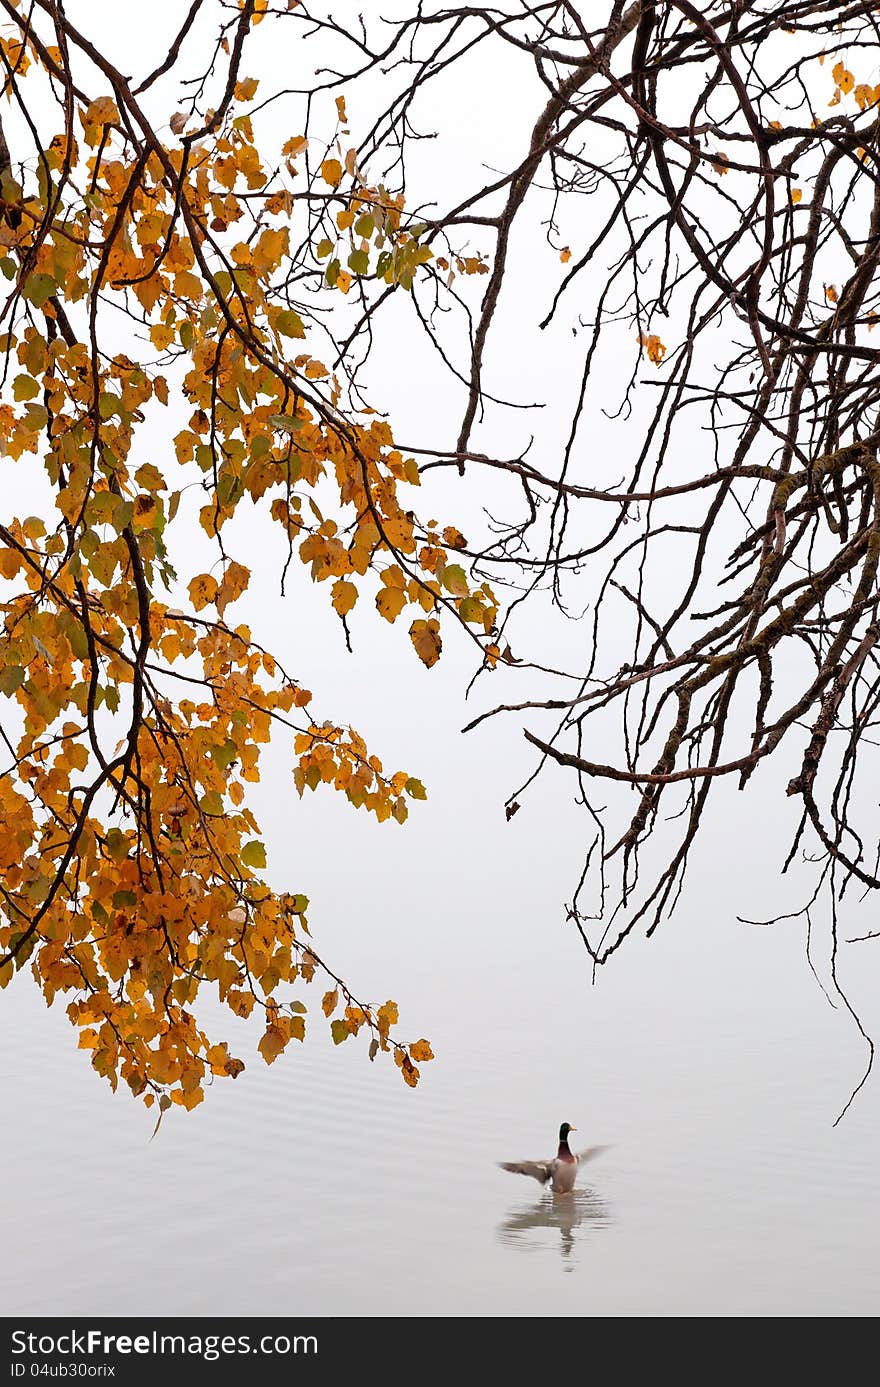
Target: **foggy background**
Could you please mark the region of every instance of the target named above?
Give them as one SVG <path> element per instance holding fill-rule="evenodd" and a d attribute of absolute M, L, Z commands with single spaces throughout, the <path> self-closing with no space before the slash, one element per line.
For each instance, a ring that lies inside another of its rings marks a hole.
<path fill-rule="evenodd" d="M 413 1093 L 356 1041 L 334 1049 L 321 1019 L 268 1070 L 255 1051 L 260 1032 L 206 1002 L 209 1030 L 249 1063 L 237 1081 L 217 1081 L 195 1113 L 170 1112 L 151 1143 L 154 1116 L 95 1076 L 59 1003 L 48 1011 L 25 968 L 0 998 L 4 1128 L 0 1160 L 5 1197 L 0 1304 L 10 1314 L 613 1314 L 860 1315 L 876 1313 L 880 1085 L 870 1080 L 841 1126 L 831 1126 L 867 1062 L 864 1043 L 843 1008 L 831 1009 L 809 969 L 801 921 L 762 930 L 736 921 L 802 905 L 808 875 L 779 882 L 791 821 L 783 768 L 756 774 L 745 797 L 724 787 L 712 798 L 678 913 L 649 942 L 635 936 L 592 985 L 590 962 L 565 914 L 588 838 L 573 776 L 548 766 L 507 824 L 502 804 L 535 764 L 515 716 L 462 737 L 460 727 L 483 708 L 549 688 L 511 670 L 483 676 L 462 702 L 475 663 L 467 640 L 448 626 L 441 663 L 425 671 L 410 648 L 404 621 L 390 628 L 363 597 L 352 616 L 353 658 L 328 600 L 297 561 L 284 600 L 277 592 L 283 549 L 267 524 L 243 521 L 230 530 L 230 553 L 253 569 L 252 589 L 234 610 L 313 693 L 320 714 L 351 721 L 389 770 L 405 768 L 429 789 L 405 826 L 374 824 L 328 789 L 296 798 L 286 746 L 273 746 L 254 796 L 275 886 L 306 892 L 317 949 L 363 997 L 399 1001 L 402 1037 L 429 1036 L 437 1056 Z M 536 431 L 548 469 L 567 425 L 583 358 L 571 331 L 577 300 L 532 350 L 559 260 L 544 248 L 545 273 L 504 294 L 487 355 L 486 386 L 508 398 L 547 401 L 540 417 L 492 412 L 491 437 L 500 456 Z M 441 205 L 478 162 L 509 168 L 524 148 L 542 99 L 501 66 L 455 82 L 432 115 L 441 132 L 409 190 L 413 203 L 435 177 Z M 443 372 L 401 301 L 386 315 L 365 380 L 401 443 L 452 444 L 461 418 L 463 390 Z M 560 1121 L 613 1148 L 585 1172 L 573 1215 L 564 1216 L 536 1186 L 494 1169 L 494 1160 L 551 1155 Z M 83 29 L 100 15 L 103 39 L 124 70 L 147 70 L 163 53 L 180 7 L 164 0 L 143 12 L 82 2 L 67 8 Z M 581 667 L 589 623 L 562 623 L 540 598 L 509 634 L 514 651 Z M 842 950 L 838 973 L 868 1031 L 880 1027 L 878 945 L 864 942 Z M 432 483 L 418 508 L 470 533 L 483 501 L 469 479 Z M 262 25 L 242 75 L 311 66 L 311 45 L 274 50 Z M 1 461 L 0 480 L 17 513 L 35 460 Z M 631 361 L 631 333 L 602 357 L 610 398 Z M 585 464 L 617 471 L 598 411 Z M 843 937 L 871 929 L 876 910 L 853 902 L 841 914 Z M 813 944 L 816 970 L 827 969 L 828 930 L 820 915 Z M 149 442 L 161 466 L 170 428 L 153 422 Z M 516 233 L 541 245 L 538 206 Z M 640 437 L 638 413 L 626 432 L 615 426 L 613 448 Z"/>

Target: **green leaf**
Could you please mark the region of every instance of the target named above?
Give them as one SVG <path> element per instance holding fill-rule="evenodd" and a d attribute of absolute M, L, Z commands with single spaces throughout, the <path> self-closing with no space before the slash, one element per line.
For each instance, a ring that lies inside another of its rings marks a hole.
<path fill-rule="evenodd" d="M 226 769 L 237 759 L 238 751 L 236 744 L 230 739 L 221 746 L 216 746 L 211 749 L 210 754 L 215 763 L 222 769 Z"/>
<path fill-rule="evenodd" d="M 366 275 L 369 271 L 369 259 L 368 252 L 364 250 L 356 250 L 349 255 L 348 260 L 348 267 L 355 273 L 359 275 Z"/>
<path fill-rule="evenodd" d="M 424 786 L 419 779 L 412 777 L 406 781 L 405 788 L 407 794 L 411 797 L 418 800 L 426 800 L 427 794 Z"/>
<path fill-rule="evenodd" d="M 56 282 L 50 275 L 42 273 L 30 274 L 25 282 L 22 289 L 23 297 L 37 307 L 41 309 L 46 302 L 56 291 Z"/>
<path fill-rule="evenodd" d="M 300 339 L 305 337 L 305 330 L 299 314 L 291 309 L 280 312 L 275 320 L 275 325 L 278 331 L 287 337 Z"/>
<path fill-rule="evenodd" d="M 317 257 L 322 259 L 331 254 L 334 244 L 331 240 L 325 238 L 320 241 L 316 248 L 316 253 Z"/>
<path fill-rule="evenodd" d="M 452 564 L 445 567 L 442 574 L 443 585 L 455 596 L 464 597 L 468 595 L 468 584 L 466 575 L 461 565 L 457 564 Z"/>
<path fill-rule="evenodd" d="M 222 797 L 218 791 L 208 791 L 199 800 L 200 809 L 207 815 L 217 817 L 222 816 L 224 812 L 224 805 Z"/>
<path fill-rule="evenodd" d="M 300 893 L 293 896 L 291 906 L 293 913 L 303 915 L 308 908 L 309 898 Z"/>
<path fill-rule="evenodd" d="M 112 897 L 112 904 L 115 909 L 120 910 L 124 907 L 136 907 L 138 903 L 138 898 L 135 893 L 126 889 L 115 891 Z"/>
<path fill-rule="evenodd" d="M 69 624 L 65 623 L 64 633 L 71 650 L 75 657 L 83 661 L 88 660 L 88 642 L 85 630 L 76 620 L 72 619 Z"/>
<path fill-rule="evenodd" d="M 26 401 L 35 398 L 39 393 L 40 388 L 38 384 L 33 378 L 26 374 L 20 374 L 13 380 L 13 398 L 17 401 Z"/>
<path fill-rule="evenodd" d="M 290 1011 L 300 1014 L 307 1014 L 307 1007 L 300 1000 L 295 1000 L 289 1003 Z"/>
<path fill-rule="evenodd" d="M 356 235 L 362 238 L 370 239 L 375 229 L 375 223 L 372 215 L 368 213 L 364 213 L 359 216 L 354 225 L 354 230 Z"/>
<path fill-rule="evenodd" d="M 458 608 L 458 612 L 462 622 L 474 624 L 482 624 L 484 612 L 483 608 L 479 601 L 474 596 L 470 596 L 461 601 Z"/>
<path fill-rule="evenodd" d="M 131 523 L 133 517 L 134 509 L 133 503 L 121 501 L 114 506 L 112 522 L 114 527 L 118 533 L 122 533 Z"/>
<path fill-rule="evenodd" d="M 120 862 L 126 859 L 128 855 L 128 841 L 120 829 L 114 827 L 109 830 L 105 838 L 105 848 L 114 862 Z"/>
<path fill-rule="evenodd" d="M 329 262 L 325 272 L 326 283 L 331 287 L 334 287 L 340 271 L 340 262 L 338 258 L 335 258 Z"/>
<path fill-rule="evenodd" d="M 241 854 L 241 860 L 247 866 L 254 868 L 265 868 L 267 859 L 265 845 L 257 840 L 252 840 L 243 847 Z"/>
<path fill-rule="evenodd" d="M 331 1034 L 335 1045 L 339 1045 L 349 1037 L 350 1033 L 343 1021 L 338 1019 L 331 1022 Z"/>
<path fill-rule="evenodd" d="M 306 421 L 300 418 L 294 416 L 283 414 L 270 415 L 268 422 L 273 429 L 290 434 L 296 433 L 304 427 Z"/>
<path fill-rule="evenodd" d="M 16 665 L 8 665 L 0 670 L 0 692 L 10 698 L 24 681 L 26 672 L 22 666 Z"/>

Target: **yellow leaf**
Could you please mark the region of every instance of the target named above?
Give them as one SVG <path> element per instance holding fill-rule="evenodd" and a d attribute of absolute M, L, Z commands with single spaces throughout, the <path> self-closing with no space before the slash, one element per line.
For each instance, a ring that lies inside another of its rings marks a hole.
<path fill-rule="evenodd" d="M 840 90 L 845 95 L 849 94 L 853 89 L 855 84 L 855 80 L 853 75 L 846 66 L 841 59 L 832 70 L 832 75 Z"/>
<path fill-rule="evenodd" d="M 110 96 L 104 96 L 92 101 L 86 110 L 85 119 L 87 124 L 104 125 L 118 123 L 120 118 L 116 104 Z"/>
<path fill-rule="evenodd" d="M 571 249 L 567 246 L 560 251 L 560 261 L 563 263 L 568 263 L 571 259 Z"/>
<path fill-rule="evenodd" d="M 434 1054 L 429 1042 L 425 1038 L 410 1044 L 409 1049 L 412 1059 L 418 1062 L 428 1062 L 434 1058 Z"/>
<path fill-rule="evenodd" d="M 397 1025 L 399 1018 L 399 1013 L 397 1005 L 394 1001 L 390 1000 L 378 1008 L 377 1017 L 378 1026 L 381 1033 L 386 1034 L 392 1025 Z"/>
<path fill-rule="evenodd" d="M 793 188 L 791 191 L 791 197 L 790 199 L 793 205 L 797 205 L 801 202 L 803 195 L 801 188 Z"/>
<path fill-rule="evenodd" d="M 825 294 L 826 298 L 830 303 L 835 304 L 838 302 L 838 291 L 835 285 L 825 285 Z"/>
<path fill-rule="evenodd" d="M 358 596 L 358 590 L 352 582 L 344 579 L 338 579 L 333 585 L 331 592 L 331 601 L 334 608 L 340 616 L 345 616 L 355 606 Z"/>
<path fill-rule="evenodd" d="M 346 271 L 340 270 L 336 276 L 335 287 L 344 294 L 347 294 L 351 286 L 352 279 L 350 274 Z"/>
<path fill-rule="evenodd" d="M 188 586 L 189 595 L 197 612 L 215 601 L 218 589 L 217 580 L 212 575 L 202 574 L 192 579 Z"/>
<path fill-rule="evenodd" d="M 149 330 L 151 340 L 158 350 L 163 351 L 175 340 L 176 334 L 174 328 L 163 323 L 156 323 L 151 325 Z"/>
<path fill-rule="evenodd" d="M 321 165 L 321 175 L 325 182 L 336 189 L 342 178 L 343 170 L 342 165 L 339 160 L 332 158 L 324 161 Z"/>
<path fill-rule="evenodd" d="M 347 122 L 345 96 L 341 95 L 335 98 L 335 102 L 337 111 L 338 119 L 343 123 Z"/>
<path fill-rule="evenodd" d="M 228 565 L 217 590 L 216 604 L 218 612 L 222 615 L 227 607 L 239 598 L 248 586 L 250 575 L 250 570 L 233 560 Z"/>
<path fill-rule="evenodd" d="M 394 622 L 407 602 L 407 597 L 405 591 L 399 588 L 385 587 L 377 594 L 376 605 L 380 615 L 390 623 Z"/>
<path fill-rule="evenodd" d="M 339 998 L 338 988 L 325 993 L 322 1000 L 322 1008 L 324 1016 L 329 1018 L 335 1010 L 338 1004 Z"/>

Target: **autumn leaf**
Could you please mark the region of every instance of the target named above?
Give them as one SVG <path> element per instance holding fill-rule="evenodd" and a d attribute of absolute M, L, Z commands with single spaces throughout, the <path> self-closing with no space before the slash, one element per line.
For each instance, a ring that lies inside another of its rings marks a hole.
<path fill-rule="evenodd" d="M 321 177 L 335 189 L 341 181 L 343 173 L 342 165 L 338 159 L 330 158 L 323 161 L 321 165 Z"/>
<path fill-rule="evenodd" d="M 397 1024 L 399 1017 L 398 1008 L 395 1002 L 390 1000 L 378 1008 L 377 1017 L 377 1023 L 381 1032 L 387 1034 L 391 1027 Z"/>
<path fill-rule="evenodd" d="M 277 1057 L 282 1053 L 287 1043 L 287 1038 L 278 1026 L 269 1024 L 258 1045 L 259 1052 L 267 1064 L 272 1064 Z"/>
<path fill-rule="evenodd" d="M 459 550 L 467 548 L 467 541 L 463 534 L 454 527 L 445 527 L 442 535 L 444 544 L 448 547 Z"/>
<path fill-rule="evenodd" d="M 113 99 L 107 95 L 92 101 L 86 110 L 84 119 L 87 124 L 101 126 L 118 123 L 120 118 L 118 109 Z"/>
<path fill-rule="evenodd" d="M 340 616 L 345 616 L 353 609 L 358 597 L 358 590 L 354 583 L 344 579 L 338 579 L 333 585 L 331 592 L 331 600 L 334 608 Z"/>
<path fill-rule="evenodd" d="M 666 347 L 657 335 L 643 333 L 639 335 L 639 342 L 651 362 L 656 365 L 660 365 L 666 353 Z"/>
<path fill-rule="evenodd" d="M 388 622 L 393 623 L 407 602 L 407 595 L 403 589 L 385 587 L 376 595 L 376 607 L 379 612 Z"/>
<path fill-rule="evenodd" d="M 855 84 L 855 80 L 853 75 L 846 66 L 842 59 L 832 68 L 832 75 L 841 92 L 845 95 L 849 94 L 853 89 Z"/>
<path fill-rule="evenodd" d="M 418 619 L 413 622 L 410 628 L 410 638 L 419 657 L 428 668 L 432 667 L 439 659 L 442 649 L 442 642 L 439 629 L 439 622 L 435 619 L 431 618 L 426 620 Z"/>
<path fill-rule="evenodd" d="M 222 579 L 217 588 L 216 596 L 214 600 L 218 611 L 222 615 L 230 604 L 237 600 L 247 588 L 250 578 L 250 570 L 233 560 L 226 567 Z"/>
<path fill-rule="evenodd" d="M 201 574 L 191 580 L 188 586 L 190 598 L 196 611 L 202 610 L 207 606 L 215 602 L 218 590 L 217 580 L 211 575 Z"/>
<path fill-rule="evenodd" d="M 57 114 L 57 132 L 30 161 L 16 147 L 0 189 L 0 275 L 8 287 L 3 343 L 9 370 L 0 416 L 0 448 L 29 495 L 45 498 L 42 514 L 5 517 L 0 552 L 0 689 L 17 745 L 0 778 L 0 987 L 24 970 L 50 1004 L 61 998 L 95 1073 L 158 1111 L 197 1110 L 213 1080 L 237 1077 L 244 1065 L 203 1028 L 201 999 L 207 990 L 237 1018 L 261 1018 L 259 1051 L 268 1064 L 305 1033 L 305 1006 L 292 991 L 318 981 L 335 1043 L 361 1034 L 366 1055 L 405 1053 L 390 1034 L 397 1008 L 360 1002 L 312 950 L 312 911 L 298 875 L 308 864 L 275 856 L 280 885 L 266 879 L 268 855 L 256 811 L 267 748 L 292 739 L 294 790 L 337 792 L 357 811 L 401 823 L 426 793 L 420 780 L 384 764 L 355 729 L 314 709 L 312 694 L 273 648 L 268 611 L 248 588 L 281 548 L 280 582 L 327 581 L 331 606 L 344 619 L 364 593 L 379 589 L 378 610 L 389 621 L 411 602 L 432 613 L 444 581 L 450 620 L 469 595 L 466 569 L 445 556 L 466 544 L 458 528 L 432 521 L 431 562 L 419 562 L 423 526 L 402 491 L 421 482 L 418 463 L 397 448 L 391 424 L 370 409 L 346 406 L 325 315 L 303 274 L 343 294 L 378 272 L 404 291 L 434 258 L 426 228 L 408 215 L 403 194 L 369 183 L 353 146 L 307 166 L 308 132 L 274 140 L 242 106 L 263 90 L 243 72 L 231 32 L 219 38 L 232 83 L 218 105 L 157 108 L 148 132 L 135 92 L 149 75 L 132 49 L 130 81 L 78 106 L 77 139 L 64 102 L 81 89 L 60 41 L 68 22 L 60 10 L 55 43 L 3 39 L 15 108 Z M 428 665 L 441 653 L 439 618 L 414 624 L 411 639 Z M 484 258 L 468 252 L 461 273 L 484 274 Z M 266 0 L 254 0 L 253 20 L 274 15 Z M 301 208 L 313 233 L 291 233 Z M 101 34 L 87 37 L 101 73 Z M 481 583 L 472 599 L 482 612 L 491 610 Z M 410 1087 L 418 1070 L 397 1064 Z M 347 174 L 353 193 L 336 193 Z"/>

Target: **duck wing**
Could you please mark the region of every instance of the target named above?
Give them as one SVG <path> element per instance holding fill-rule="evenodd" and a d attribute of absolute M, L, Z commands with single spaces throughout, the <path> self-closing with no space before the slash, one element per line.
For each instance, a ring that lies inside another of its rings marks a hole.
<path fill-rule="evenodd" d="M 555 1163 L 553 1159 L 544 1161 L 499 1162 L 500 1168 L 512 1173 L 528 1176 L 545 1185 L 552 1177 Z"/>
<path fill-rule="evenodd" d="M 602 1145 L 594 1145 L 584 1149 L 576 1153 L 576 1158 L 579 1165 L 591 1160 L 609 1149 L 610 1145 L 604 1144 Z"/>

